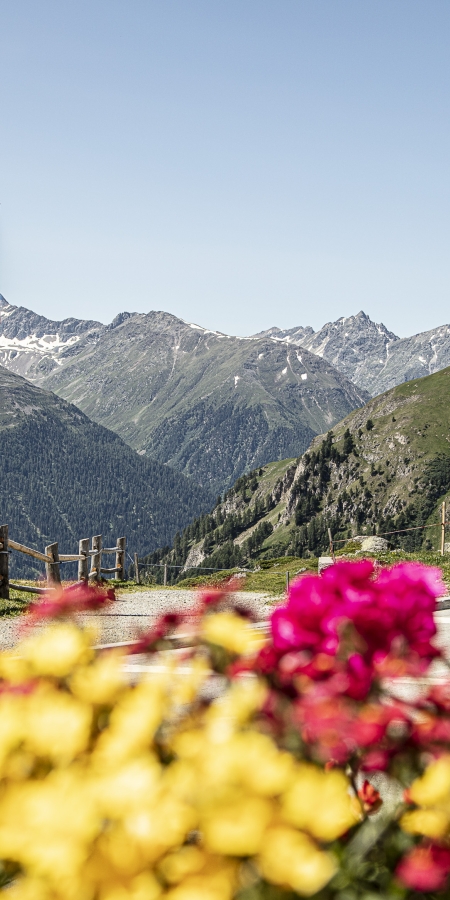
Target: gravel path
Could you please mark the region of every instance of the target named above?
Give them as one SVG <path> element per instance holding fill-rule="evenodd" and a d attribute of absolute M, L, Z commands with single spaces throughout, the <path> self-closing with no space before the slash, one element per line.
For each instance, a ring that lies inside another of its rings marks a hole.
<path fill-rule="evenodd" d="M 82 621 L 93 623 L 98 627 L 98 643 L 111 643 L 133 640 L 139 632 L 148 628 L 160 614 L 175 611 L 186 613 L 196 605 L 196 592 L 191 590 L 166 590 L 162 589 L 122 594 L 105 612 L 79 616 Z M 239 602 L 251 609 L 260 622 L 265 619 L 273 608 L 274 598 L 264 593 L 236 592 L 234 596 Z M 18 639 L 21 617 L 9 618 L 0 618 L 0 649 L 12 648 Z M 450 656 L 450 608 L 436 611 L 435 618 L 438 631 L 437 642 L 445 651 L 448 660 Z M 421 682 L 414 679 L 400 679 L 406 699 L 421 690 Z M 449 671 L 440 663 L 435 663 L 430 672 L 431 678 L 439 679 Z"/>
<path fill-rule="evenodd" d="M 98 627 L 98 641 L 102 643 L 110 643 L 131 640 L 137 636 L 138 632 L 147 629 L 161 613 L 174 611 L 186 613 L 196 605 L 196 592 L 189 590 L 166 590 L 165 589 L 122 594 L 105 612 L 81 615 L 80 620 L 93 623 Z M 241 604 L 251 609 L 260 620 L 264 619 L 273 607 L 273 599 L 262 593 L 236 592 L 235 596 Z M 13 618 L 0 618 L 0 649 L 5 649 L 14 645 L 18 639 L 18 633 L 22 616 Z"/>

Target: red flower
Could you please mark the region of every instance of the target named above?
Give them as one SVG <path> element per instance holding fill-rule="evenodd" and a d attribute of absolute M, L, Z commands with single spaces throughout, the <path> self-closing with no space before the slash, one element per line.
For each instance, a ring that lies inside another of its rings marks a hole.
<path fill-rule="evenodd" d="M 381 771 L 385 771 L 388 769 L 390 761 L 390 756 L 386 749 L 373 749 L 364 756 L 361 766 L 361 770 L 366 772 Z"/>
<path fill-rule="evenodd" d="M 420 845 L 416 847 L 406 856 L 399 863 L 396 870 L 396 876 L 405 886 L 413 890 L 423 892 L 438 891 L 445 887 L 450 871 L 450 850 L 434 844 L 429 845 Z"/>
<path fill-rule="evenodd" d="M 175 613 L 167 613 L 160 617 L 157 621 L 148 631 L 141 634 L 138 642 L 130 647 L 128 651 L 130 655 L 150 652 L 158 649 L 157 645 L 179 626 L 184 619 L 183 615 Z"/>
<path fill-rule="evenodd" d="M 382 800 L 380 794 L 366 778 L 361 788 L 358 791 L 358 796 L 362 804 L 365 813 L 369 815 L 375 813 L 381 806 L 383 801 Z"/>
<path fill-rule="evenodd" d="M 58 618 L 82 611 L 99 609 L 104 607 L 115 600 L 115 594 L 113 589 L 105 589 L 96 585 L 90 585 L 80 582 L 64 588 L 60 587 L 50 590 L 44 594 L 42 600 L 32 605 L 23 625 L 31 625 L 40 620 Z"/>

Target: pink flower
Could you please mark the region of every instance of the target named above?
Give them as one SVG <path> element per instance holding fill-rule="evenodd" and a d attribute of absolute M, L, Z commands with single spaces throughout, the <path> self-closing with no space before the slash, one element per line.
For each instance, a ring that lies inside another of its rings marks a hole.
<path fill-rule="evenodd" d="M 445 590 L 439 571 L 416 563 L 403 563 L 381 572 L 375 580 L 373 563 L 367 559 L 356 562 L 340 562 L 326 570 L 321 577 L 307 576 L 292 583 L 286 603 L 276 609 L 272 616 L 271 625 L 273 647 L 278 654 L 307 651 L 313 655 L 347 656 L 348 694 L 356 699 L 364 699 L 370 689 L 377 667 L 381 676 L 400 674 L 422 674 L 440 652 L 430 643 L 436 632 L 433 616 L 436 598 Z M 305 664 L 304 672 L 310 677 L 324 678 L 324 672 L 320 668 L 315 673 L 313 660 Z"/>
<path fill-rule="evenodd" d="M 405 886 L 413 890 L 422 892 L 439 891 L 445 887 L 450 871 L 450 850 L 435 844 L 417 846 L 401 860 L 396 869 L 396 876 Z"/>

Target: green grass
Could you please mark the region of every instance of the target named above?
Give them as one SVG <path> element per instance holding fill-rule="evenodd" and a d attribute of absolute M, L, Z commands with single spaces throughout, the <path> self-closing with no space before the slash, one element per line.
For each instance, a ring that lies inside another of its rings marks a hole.
<path fill-rule="evenodd" d="M 286 585 L 286 573 L 289 572 L 291 582 L 297 574 L 311 573 L 317 573 L 318 565 L 318 559 L 313 557 L 303 559 L 294 557 L 282 557 L 278 559 L 258 561 L 261 569 L 250 571 L 241 582 L 240 590 L 255 592 L 265 592 L 274 597 L 279 597 L 284 594 Z M 339 558 L 352 560 L 364 558 L 376 559 L 384 566 L 390 566 L 401 561 L 418 561 L 430 566 L 434 566 L 441 569 L 444 581 L 450 592 L 450 553 L 443 557 L 435 552 L 422 552 L 408 553 L 400 550 L 374 554 L 367 553 L 361 554 L 353 553 L 351 547 L 338 554 Z M 242 570 L 235 569 L 211 576 L 198 576 L 185 579 L 176 586 L 180 588 L 191 588 L 216 585 Z"/>
<path fill-rule="evenodd" d="M 284 593 L 286 585 L 286 573 L 289 572 L 291 580 L 301 571 L 317 572 L 318 560 L 314 558 L 303 559 L 292 557 L 281 557 L 269 560 L 260 560 L 255 570 L 249 570 L 245 578 L 240 579 L 240 589 L 244 591 L 266 593 L 277 598 Z M 178 588 L 191 588 L 217 585 L 243 570 L 232 569 L 210 576 L 196 576 L 185 579 L 177 584 Z"/>

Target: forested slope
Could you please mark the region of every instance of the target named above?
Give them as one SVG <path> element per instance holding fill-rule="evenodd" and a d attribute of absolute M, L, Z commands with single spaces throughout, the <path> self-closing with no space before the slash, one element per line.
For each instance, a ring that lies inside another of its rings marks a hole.
<path fill-rule="evenodd" d="M 145 456 L 140 456 L 111 431 L 90 421 L 80 410 L 50 393 L 30 384 L 22 378 L 0 367 L 0 452 L 2 462 L 0 484 L 0 520 L 10 526 L 10 534 L 14 539 L 42 550 L 45 544 L 58 539 L 61 552 L 75 552 L 79 538 L 102 533 L 105 545 L 112 546 L 119 535 L 127 535 L 129 551 L 141 552 L 171 541 L 176 531 L 214 503 L 208 492 L 170 468 Z M 31 572 L 42 571 L 39 563 L 35 569 L 27 559 L 15 553 L 12 557 L 13 574 Z"/>

